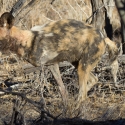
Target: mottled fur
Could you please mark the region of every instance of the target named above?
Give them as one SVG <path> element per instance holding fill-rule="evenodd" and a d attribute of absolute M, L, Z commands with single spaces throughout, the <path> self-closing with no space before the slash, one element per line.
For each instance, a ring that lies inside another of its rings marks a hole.
<path fill-rule="evenodd" d="M 14 19 L 10 13 L 5 13 L 1 16 L 0 21 L 0 51 L 4 52 L 9 51 L 7 50 L 12 51 L 25 59 L 35 66 L 40 66 L 45 64 L 48 65 L 52 72 L 59 85 L 59 88 L 62 96 L 65 101 L 66 99 L 66 91 L 61 78 L 59 70 L 58 63 L 64 61 L 68 61 L 75 65 L 76 68 L 78 68 L 79 86 L 79 101 L 83 101 L 87 96 L 87 91 L 92 87 L 90 83 L 92 82 L 92 86 L 96 83 L 97 79 L 91 72 L 91 71 L 97 64 L 100 60 L 102 55 L 106 52 L 106 47 L 107 45 L 110 57 L 110 61 L 111 65 L 114 61 L 116 61 L 118 54 L 118 49 L 114 42 L 113 42 L 107 38 L 104 38 L 102 33 L 97 29 L 94 28 L 79 21 L 78 21 L 71 19 L 66 19 L 53 22 L 46 24 L 42 26 L 36 26 L 31 29 L 31 31 L 18 29 L 18 28 L 14 26 L 13 27 L 11 21 L 12 23 Z M 87 82 L 89 83 L 88 88 L 87 87 Z M 4 20 L 3 22 L 3 18 L 4 16 Z M 9 19 L 9 24 L 8 22 Z"/>

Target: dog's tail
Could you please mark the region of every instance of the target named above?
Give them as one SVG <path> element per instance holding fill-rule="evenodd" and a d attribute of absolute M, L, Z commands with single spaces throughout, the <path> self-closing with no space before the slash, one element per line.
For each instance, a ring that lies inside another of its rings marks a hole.
<path fill-rule="evenodd" d="M 120 52 L 121 51 L 120 44 L 113 41 L 108 38 L 105 38 L 104 40 L 106 44 L 108 53 L 109 53 L 109 60 L 111 65 L 112 63 L 113 62 L 117 59 Z"/>
<path fill-rule="evenodd" d="M 120 43 L 117 43 L 113 41 L 108 38 L 104 38 L 104 40 L 106 44 L 107 47 L 106 48 L 108 52 L 109 56 L 109 63 L 111 67 L 111 72 L 113 76 L 113 77 L 115 84 L 117 80 L 117 74 L 119 65 L 118 67 L 118 55 L 120 54 L 121 50 Z"/>

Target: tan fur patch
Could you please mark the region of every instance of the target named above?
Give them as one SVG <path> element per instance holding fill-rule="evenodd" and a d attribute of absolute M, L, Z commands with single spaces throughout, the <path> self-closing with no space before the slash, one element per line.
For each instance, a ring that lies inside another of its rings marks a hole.
<path fill-rule="evenodd" d="M 60 25 L 64 26 L 62 25 L 67 24 L 69 23 L 69 20 L 62 20 L 60 21 Z"/>
<path fill-rule="evenodd" d="M 1 27 L 3 28 L 1 28 L 0 26 L 0 40 L 2 40 L 5 36 L 6 38 L 7 32 L 6 28 Z"/>
<path fill-rule="evenodd" d="M 18 48 L 18 53 L 20 56 L 24 56 L 25 52 L 24 54 L 24 49 L 22 48 Z"/>
<path fill-rule="evenodd" d="M 21 30 L 14 26 L 11 28 L 10 34 L 11 33 L 10 35 L 18 40 L 18 44 L 20 44 L 24 47 L 29 47 L 27 48 L 31 47 L 32 42 L 31 44 L 31 42 L 34 36 L 33 35 L 31 32 L 32 31 L 25 30 Z"/>
<path fill-rule="evenodd" d="M 48 33 L 52 31 L 52 27 L 54 26 L 56 22 L 55 21 L 48 24 L 47 25 L 47 26 L 43 28 L 44 33 Z"/>
<path fill-rule="evenodd" d="M 31 42 L 34 36 L 33 35 L 30 31 L 24 31 L 23 34 L 25 42 L 24 40 L 24 46 L 29 47 L 27 48 L 31 47 L 32 43 L 33 42 Z"/>

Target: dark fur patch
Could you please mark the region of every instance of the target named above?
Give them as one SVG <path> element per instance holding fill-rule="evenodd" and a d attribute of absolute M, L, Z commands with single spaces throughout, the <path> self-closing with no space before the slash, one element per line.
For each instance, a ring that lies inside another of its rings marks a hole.
<path fill-rule="evenodd" d="M 17 52 L 19 45 L 17 45 L 17 40 L 8 36 L 2 40 L 0 40 L 0 51 L 4 53 L 8 53 L 8 51 Z"/>
<path fill-rule="evenodd" d="M 14 17 L 12 16 L 13 15 L 8 12 L 5 12 L 5 13 L 1 15 L 0 21 L 0 25 L 2 28 L 4 23 L 5 25 L 5 22 L 7 26 L 5 26 L 9 29 L 13 26 L 14 22 Z"/>

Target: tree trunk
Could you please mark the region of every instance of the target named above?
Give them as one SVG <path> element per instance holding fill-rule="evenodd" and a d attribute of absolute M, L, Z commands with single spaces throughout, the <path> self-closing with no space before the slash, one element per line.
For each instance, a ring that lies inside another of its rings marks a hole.
<path fill-rule="evenodd" d="M 101 31 L 103 31 L 105 22 L 105 17 L 104 6 L 102 5 L 104 5 L 102 0 L 91 0 L 93 12 L 93 17 L 92 22 L 93 26 L 97 28 Z"/>
<path fill-rule="evenodd" d="M 122 37 L 123 49 L 123 54 L 125 54 L 125 1 L 123 0 L 115 0 L 116 5 L 120 16 L 122 21 L 122 30 L 121 28 L 122 33 Z"/>

